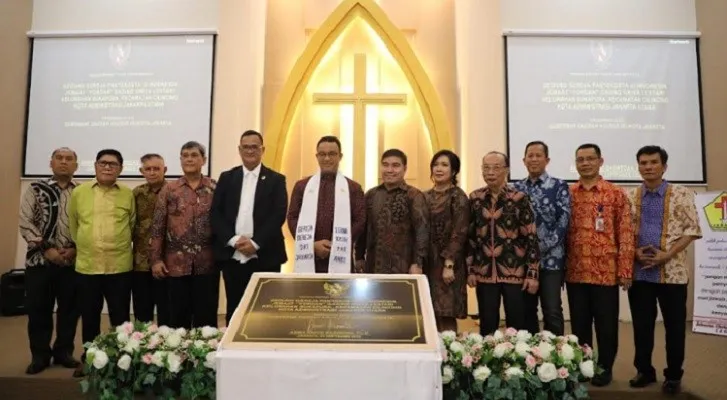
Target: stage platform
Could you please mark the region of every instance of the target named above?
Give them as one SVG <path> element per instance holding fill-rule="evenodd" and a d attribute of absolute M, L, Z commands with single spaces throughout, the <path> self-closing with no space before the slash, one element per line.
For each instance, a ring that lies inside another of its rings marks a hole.
<path fill-rule="evenodd" d="M 53 366 L 35 377 L 23 374 L 30 358 L 26 332 L 27 318 L 23 316 L 17 317 L 0 317 L 0 399 L 5 400 L 46 400 L 68 400 L 83 399 L 78 381 L 72 378 L 72 370 L 65 369 Z M 724 361 L 727 357 L 727 338 L 691 333 L 687 333 L 687 352 L 684 382 L 685 393 L 676 399 L 727 400 L 727 370 L 724 366 Z M 628 381 L 634 374 L 632 363 L 633 353 L 631 324 L 621 323 L 619 335 L 620 344 L 618 356 L 614 370 L 615 380 L 608 388 L 590 388 L 593 400 L 608 400 L 631 399 L 636 400 L 663 399 L 659 383 L 645 389 L 636 390 L 628 387 Z M 663 368 L 665 361 L 664 350 L 664 333 L 662 324 L 657 324 L 656 342 L 654 358 L 655 366 L 658 372 Z M 473 320 L 462 320 L 460 324 L 460 331 L 472 331 L 478 329 Z M 81 347 L 79 326 L 77 340 L 77 356 Z M 108 329 L 105 316 L 103 329 Z M 220 324 L 224 324 L 224 317 L 220 315 Z"/>

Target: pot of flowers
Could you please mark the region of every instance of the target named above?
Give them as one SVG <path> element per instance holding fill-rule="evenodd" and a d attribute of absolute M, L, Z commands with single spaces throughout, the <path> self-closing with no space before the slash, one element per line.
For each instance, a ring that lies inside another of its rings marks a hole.
<path fill-rule="evenodd" d="M 440 345 L 443 359 L 442 368 L 442 376 L 445 400 L 467 400 L 472 399 L 495 400 L 539 400 L 562 399 L 590 399 L 588 391 L 581 381 L 600 372 L 596 363 L 596 357 L 591 347 L 579 345 L 577 337 L 573 335 L 557 336 L 547 331 L 533 335 L 526 331 L 508 328 L 484 337 L 476 333 L 466 333 L 459 335 L 449 330 L 440 334 Z"/>

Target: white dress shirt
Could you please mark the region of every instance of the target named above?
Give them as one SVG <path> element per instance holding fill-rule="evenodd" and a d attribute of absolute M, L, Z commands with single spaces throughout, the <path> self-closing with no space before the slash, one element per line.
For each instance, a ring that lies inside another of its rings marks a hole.
<path fill-rule="evenodd" d="M 252 238 L 254 229 L 253 216 L 254 205 L 256 188 L 261 167 L 261 163 L 250 172 L 243 164 L 242 170 L 244 174 L 239 207 L 236 221 L 235 234 L 228 242 L 229 246 L 234 247 L 241 236 Z M 232 258 L 244 264 L 252 258 L 257 258 L 257 254 L 247 257 L 236 249 Z M 252 243 L 256 250 L 260 248 L 255 242 Z"/>

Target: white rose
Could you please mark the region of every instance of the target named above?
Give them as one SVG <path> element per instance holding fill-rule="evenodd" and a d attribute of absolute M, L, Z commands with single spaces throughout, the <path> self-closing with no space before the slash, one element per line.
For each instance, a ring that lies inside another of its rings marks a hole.
<path fill-rule="evenodd" d="M 483 382 L 487 380 L 491 374 L 491 370 L 486 366 L 481 366 L 476 368 L 473 372 L 473 376 L 476 381 L 478 381 Z"/>
<path fill-rule="evenodd" d="M 545 330 L 541 332 L 540 333 L 541 338 L 542 338 L 548 341 L 551 341 L 556 338 L 556 335 L 549 331 Z"/>
<path fill-rule="evenodd" d="M 566 336 L 567 340 L 571 343 L 578 344 L 579 342 L 579 340 L 577 336 L 572 334 L 570 334 Z"/>
<path fill-rule="evenodd" d="M 517 377 L 521 377 L 524 375 L 523 371 L 520 367 L 514 366 L 509 368 L 505 371 L 505 376 L 508 378 Z"/>
<path fill-rule="evenodd" d="M 478 333 L 470 333 L 467 337 L 467 339 L 471 341 L 474 344 L 481 344 L 484 340 L 484 338 Z"/>
<path fill-rule="evenodd" d="M 443 384 L 447 384 L 451 382 L 454 377 L 454 371 L 452 367 L 450 366 L 444 366 L 442 370 L 442 380 Z"/>
<path fill-rule="evenodd" d="M 519 356 L 524 357 L 528 354 L 530 350 L 530 346 L 527 343 L 523 342 L 517 342 L 515 346 L 515 351 Z"/>
<path fill-rule="evenodd" d="M 449 330 L 441 333 L 441 338 L 444 340 L 454 341 L 456 338 L 456 332 Z"/>
<path fill-rule="evenodd" d="M 96 350 L 94 353 L 93 362 L 93 366 L 97 369 L 103 369 L 108 363 L 109 359 L 107 354 L 102 350 Z"/>
<path fill-rule="evenodd" d="M 178 335 L 183 337 L 187 335 L 187 330 L 184 328 L 179 328 L 175 331 Z"/>
<path fill-rule="evenodd" d="M 91 347 L 86 350 L 86 356 L 89 357 L 94 354 L 95 354 L 96 350 L 97 351 L 99 350 L 95 347 Z"/>
<path fill-rule="evenodd" d="M 575 355 L 574 350 L 572 346 L 568 344 L 563 344 L 560 350 L 561 357 L 562 356 L 565 361 L 570 361 L 574 359 Z"/>
<path fill-rule="evenodd" d="M 167 356 L 167 369 L 172 373 L 176 373 L 180 371 L 181 367 L 181 357 L 175 353 L 169 353 Z"/>
<path fill-rule="evenodd" d="M 201 333 L 202 337 L 207 339 L 215 336 L 219 333 L 218 329 L 210 326 L 206 326 L 201 329 Z"/>
<path fill-rule="evenodd" d="M 138 351 L 140 347 L 140 342 L 137 340 L 133 339 L 129 339 L 125 346 L 123 350 L 128 353 L 132 354 Z"/>
<path fill-rule="evenodd" d="M 197 348 L 202 348 L 206 343 L 205 341 L 201 340 L 195 340 L 193 343 L 194 347 Z"/>
<path fill-rule="evenodd" d="M 520 330 L 519 332 L 518 330 L 516 337 L 518 342 L 524 342 L 529 340 L 532 338 L 532 334 L 526 330 Z"/>
<path fill-rule="evenodd" d="M 216 351 L 212 351 L 208 353 L 207 354 L 205 358 L 204 366 L 210 369 L 216 370 Z"/>
<path fill-rule="evenodd" d="M 496 330 L 493 334 L 494 339 L 496 340 L 500 340 L 504 338 L 504 337 L 503 333 L 499 330 Z"/>
<path fill-rule="evenodd" d="M 167 326 L 160 326 L 158 330 L 158 334 L 164 337 L 168 336 L 173 330 Z"/>
<path fill-rule="evenodd" d="M 554 349 L 553 345 L 547 342 L 541 342 L 538 346 L 539 352 L 540 350 L 540 355 L 543 360 L 548 360 L 550 357 L 551 353 Z"/>
<path fill-rule="evenodd" d="M 456 354 L 462 354 L 465 350 L 464 346 L 460 343 L 455 341 L 456 342 L 452 342 L 449 347 L 452 352 Z"/>
<path fill-rule="evenodd" d="M 175 348 L 179 347 L 182 341 L 182 337 L 176 332 L 169 334 L 166 339 L 166 345 L 171 348 Z"/>
<path fill-rule="evenodd" d="M 117 365 L 121 370 L 127 371 L 129 368 L 131 364 L 132 359 L 131 358 L 128 354 L 125 354 L 118 360 Z"/>
<path fill-rule="evenodd" d="M 129 335 L 124 332 L 118 332 L 116 338 L 118 343 L 122 345 L 126 343 L 129 339 Z M 123 346 L 118 346 L 121 347 Z"/>
<path fill-rule="evenodd" d="M 554 364 L 547 362 L 542 364 L 542 365 L 538 367 L 537 372 L 538 377 L 542 382 L 547 383 L 557 378 L 558 374 L 557 370 Z"/>
<path fill-rule="evenodd" d="M 164 366 L 164 362 L 165 352 L 160 351 L 156 351 L 152 356 L 151 362 L 152 364 L 157 366 L 158 367 L 162 367 Z"/>
<path fill-rule="evenodd" d="M 508 350 L 508 346 L 504 343 L 501 343 L 496 345 L 493 351 L 493 354 L 495 358 L 501 358 L 505 355 Z"/>
<path fill-rule="evenodd" d="M 586 378 L 592 378 L 594 375 L 594 364 L 592 360 L 588 360 L 583 362 L 582 362 L 579 367 L 580 367 L 580 371 L 582 375 Z"/>

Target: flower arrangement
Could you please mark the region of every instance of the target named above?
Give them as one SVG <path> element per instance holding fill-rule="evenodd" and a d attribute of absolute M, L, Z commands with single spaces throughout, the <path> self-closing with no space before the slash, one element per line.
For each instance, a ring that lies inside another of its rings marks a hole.
<path fill-rule="evenodd" d="M 108 333 L 99 335 L 93 342 L 85 344 L 86 356 L 84 367 L 86 378 L 80 383 L 83 393 L 91 392 L 101 400 L 124 399 L 133 399 L 136 394 L 143 393 L 167 399 L 183 398 L 188 399 L 214 399 L 216 386 L 215 365 L 216 350 L 224 331 L 213 327 L 196 328 L 188 331 L 184 329 L 174 329 L 149 323 L 137 323 L 126 322 Z"/>
<path fill-rule="evenodd" d="M 476 333 L 466 333 L 459 336 L 454 332 L 448 331 L 440 333 L 443 360 L 442 373 L 445 400 L 461 400 L 474 399 L 497 400 L 504 399 L 515 400 L 589 399 L 588 391 L 581 382 L 602 371 L 596 365 L 594 351 L 589 346 L 580 346 L 575 335 L 556 336 L 547 330 L 534 335 L 526 331 L 509 328 L 484 337 Z"/>

